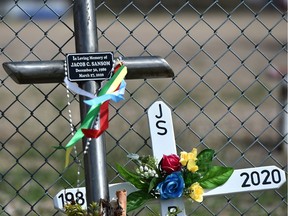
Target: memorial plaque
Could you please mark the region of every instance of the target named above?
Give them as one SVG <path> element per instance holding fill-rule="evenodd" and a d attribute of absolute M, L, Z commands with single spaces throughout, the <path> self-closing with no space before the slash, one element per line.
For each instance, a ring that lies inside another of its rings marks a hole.
<path fill-rule="evenodd" d="M 99 80 L 104 80 L 110 78 L 111 76 L 113 65 L 113 53 L 111 52 L 102 52 L 100 53 L 81 53 L 67 54 L 66 59 L 67 65 L 68 79 L 71 81 L 78 81 Z"/>

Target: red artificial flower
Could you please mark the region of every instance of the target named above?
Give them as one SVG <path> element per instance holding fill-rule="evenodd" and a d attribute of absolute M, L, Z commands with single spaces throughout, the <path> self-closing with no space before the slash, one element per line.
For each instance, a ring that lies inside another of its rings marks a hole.
<path fill-rule="evenodd" d="M 171 174 L 173 172 L 180 171 L 181 169 L 181 165 L 179 156 L 175 155 L 176 154 L 173 154 L 169 155 L 163 155 L 163 157 L 160 163 L 161 170 L 168 174 Z"/>

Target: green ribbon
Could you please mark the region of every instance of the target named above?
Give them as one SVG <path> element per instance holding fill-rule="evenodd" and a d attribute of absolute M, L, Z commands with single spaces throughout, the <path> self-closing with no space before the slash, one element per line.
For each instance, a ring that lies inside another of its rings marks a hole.
<path fill-rule="evenodd" d="M 84 135 L 81 129 L 84 128 L 86 129 L 91 127 L 93 121 L 98 114 L 100 109 L 101 103 L 97 104 L 99 105 L 92 105 L 84 119 L 80 127 L 72 138 L 68 143 L 65 148 L 69 148 L 75 145 L 77 141 L 79 141 Z M 119 69 L 114 75 L 100 91 L 98 95 L 99 96 L 101 96 L 107 93 L 107 92 L 110 88 L 114 82 L 121 73 L 122 70 L 125 66 L 122 65 Z"/>
<path fill-rule="evenodd" d="M 92 105 L 84 119 L 80 127 L 76 132 L 72 138 L 68 143 L 65 148 L 66 148 L 66 152 L 65 167 L 67 167 L 69 162 L 69 156 L 72 150 L 72 148 L 78 141 L 84 137 L 82 130 L 84 127 L 84 129 L 91 128 L 91 126 L 95 117 L 97 117 L 100 110 L 100 105 L 101 107 L 102 103 L 100 103 L 96 105 Z M 98 95 L 99 96 L 101 96 L 107 93 L 111 93 L 116 90 L 119 85 L 124 78 L 127 73 L 127 67 L 123 65 L 116 71 L 116 72 L 112 77 L 100 91 Z"/>

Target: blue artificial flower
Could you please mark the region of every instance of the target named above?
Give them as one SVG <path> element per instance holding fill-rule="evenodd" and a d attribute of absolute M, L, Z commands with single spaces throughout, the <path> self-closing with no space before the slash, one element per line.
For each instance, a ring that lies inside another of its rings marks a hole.
<path fill-rule="evenodd" d="M 183 191 L 185 187 L 184 180 L 181 174 L 181 172 L 173 172 L 165 178 L 165 180 L 157 185 L 156 190 L 157 190 L 161 193 L 160 194 L 161 199 L 171 199 L 181 197 L 183 193 Z"/>

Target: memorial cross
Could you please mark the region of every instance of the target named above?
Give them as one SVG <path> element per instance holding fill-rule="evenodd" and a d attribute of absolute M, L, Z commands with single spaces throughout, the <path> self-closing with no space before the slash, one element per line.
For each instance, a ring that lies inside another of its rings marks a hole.
<path fill-rule="evenodd" d="M 286 175 L 284 171 L 275 166 L 262 166 L 264 167 L 259 167 L 239 169 L 235 170 L 229 179 L 222 185 L 214 189 L 208 190 L 204 190 L 204 197 L 235 193 L 259 191 L 280 188 L 286 181 Z M 171 111 L 165 103 L 161 101 L 157 101 L 151 105 L 148 110 L 148 116 L 152 145 L 153 155 L 159 162 L 164 155 L 177 154 L 175 140 Z M 182 211 L 176 215 L 179 216 L 185 216 L 186 214 L 183 198 L 179 198 L 175 199 L 161 200 L 161 215 L 165 216 L 178 210 Z M 85 194 L 85 187 L 80 188 L 66 189 L 59 192 L 54 198 L 54 207 L 63 211 L 65 201 L 69 201 L 70 197 L 73 196 L 77 197 L 77 193 Z M 138 190 L 135 186 L 128 182 L 118 183 L 109 185 L 109 190 L 110 198 L 115 197 L 115 192 L 118 190 L 126 189 L 128 195 L 129 194 Z M 83 202 L 79 203 L 83 209 L 87 208 L 85 200 Z"/>
<path fill-rule="evenodd" d="M 227 194 L 245 192 L 260 191 L 270 189 L 276 189 L 282 186 L 286 181 L 286 175 L 284 171 L 275 166 L 264 166 L 262 167 L 258 167 L 243 169 L 239 169 L 235 170 L 229 179 L 222 185 L 210 190 L 205 190 L 203 195 L 204 197 Z M 148 110 L 149 125 L 152 143 L 153 155 L 160 161 L 163 155 L 177 154 L 175 142 L 174 131 L 172 121 L 171 111 L 165 103 L 161 101 L 156 101 Z M 167 215 L 177 209 L 181 210 L 183 212 L 178 213 L 177 216 L 186 216 L 185 207 L 182 198 L 161 200 L 161 216 Z"/>
<path fill-rule="evenodd" d="M 100 199 L 109 200 L 107 175 L 106 174 L 106 150 L 103 136 L 101 136 L 96 139 L 92 139 L 90 143 L 88 154 L 85 154 L 84 159 L 85 178 L 87 203 L 98 202 Z M 48 61 L 12 62 L 2 63 L 5 70 L 16 83 L 21 84 L 44 83 L 59 83 L 63 82 L 65 74 L 64 67 L 64 61 Z M 74 0 L 73 11 L 75 38 L 76 53 L 81 53 L 92 54 L 98 52 L 98 43 L 95 4 L 95 0 Z M 149 57 L 131 57 L 123 58 L 122 60 L 128 69 L 128 73 L 125 79 L 141 79 L 167 77 L 172 77 L 175 75 L 165 60 L 159 57 L 151 56 Z M 83 89 L 93 94 L 97 93 L 101 84 L 101 80 L 87 80 L 78 82 L 79 86 Z M 89 109 L 89 106 L 84 103 L 85 97 L 80 96 L 80 111 L 82 121 Z M 83 148 L 85 148 L 86 140 L 84 137 L 83 142 Z"/>

